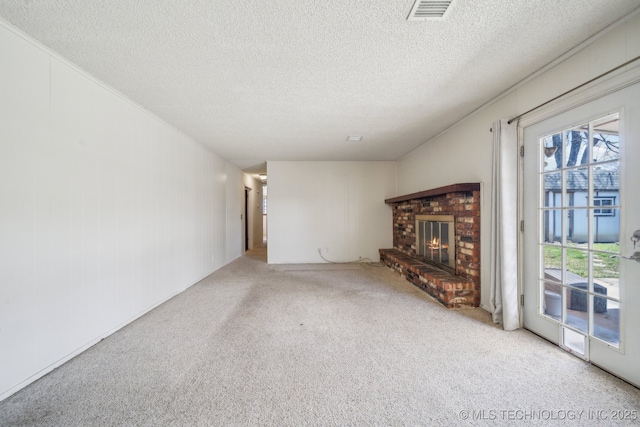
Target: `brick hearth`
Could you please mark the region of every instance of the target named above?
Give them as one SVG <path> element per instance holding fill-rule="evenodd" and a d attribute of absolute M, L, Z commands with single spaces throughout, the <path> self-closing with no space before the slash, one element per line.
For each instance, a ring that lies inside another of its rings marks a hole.
<path fill-rule="evenodd" d="M 480 302 L 480 185 L 476 183 L 456 184 L 385 200 L 393 208 L 393 249 L 380 249 L 381 262 L 399 273 L 409 281 L 435 298 L 448 308 L 478 307 Z M 444 271 L 421 261 L 416 257 L 415 234 L 415 215 L 453 215 L 455 219 L 455 275 Z"/>

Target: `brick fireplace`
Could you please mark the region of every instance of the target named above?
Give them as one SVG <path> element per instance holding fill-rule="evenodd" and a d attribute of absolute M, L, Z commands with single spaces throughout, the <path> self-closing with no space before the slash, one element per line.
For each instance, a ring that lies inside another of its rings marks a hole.
<path fill-rule="evenodd" d="M 466 183 L 442 187 L 385 200 L 393 209 L 393 249 L 380 249 L 381 262 L 401 274 L 404 278 L 430 295 L 449 308 L 478 307 L 480 302 L 480 183 Z M 453 232 L 454 248 L 451 255 L 455 257 L 454 263 L 455 268 L 440 268 L 417 254 L 422 251 L 416 246 L 416 219 L 421 220 L 432 218 L 437 220 L 444 217 L 453 217 Z"/>

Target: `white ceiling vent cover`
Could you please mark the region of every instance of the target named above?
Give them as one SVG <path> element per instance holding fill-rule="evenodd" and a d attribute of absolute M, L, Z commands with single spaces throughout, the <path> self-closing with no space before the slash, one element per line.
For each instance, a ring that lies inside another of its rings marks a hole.
<path fill-rule="evenodd" d="M 408 21 L 423 20 L 443 20 L 453 1 L 454 0 L 416 0 L 416 1 L 407 19 Z"/>

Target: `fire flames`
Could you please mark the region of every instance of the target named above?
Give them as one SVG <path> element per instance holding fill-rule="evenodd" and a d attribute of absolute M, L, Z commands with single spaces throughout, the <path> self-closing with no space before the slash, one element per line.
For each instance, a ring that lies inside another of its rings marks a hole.
<path fill-rule="evenodd" d="M 440 244 L 440 239 L 439 239 L 435 237 L 428 243 L 427 247 L 432 250 L 439 249 L 448 249 L 448 245 L 444 244 L 441 247 Z"/>

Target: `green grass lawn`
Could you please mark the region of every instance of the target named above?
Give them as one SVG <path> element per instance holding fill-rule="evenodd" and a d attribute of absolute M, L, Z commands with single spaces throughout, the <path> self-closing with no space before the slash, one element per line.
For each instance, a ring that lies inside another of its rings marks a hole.
<path fill-rule="evenodd" d="M 599 243 L 594 245 L 594 278 L 618 278 L 619 258 L 611 254 L 619 254 L 619 244 L 615 243 Z M 580 249 L 566 248 L 566 268 L 570 271 L 582 277 L 588 277 L 588 255 L 586 251 Z M 562 247 L 555 245 L 544 245 L 545 268 L 562 268 Z"/>

